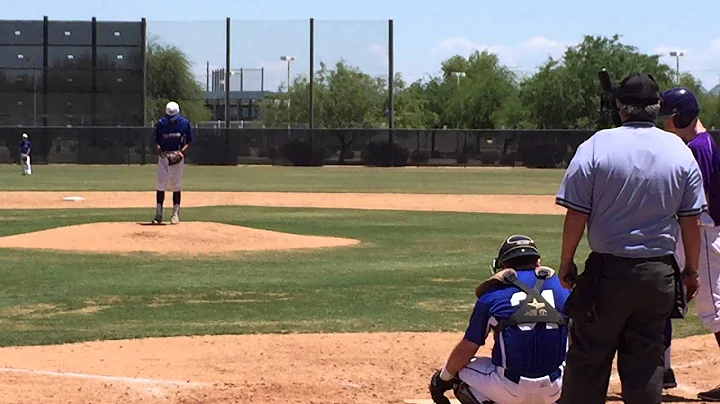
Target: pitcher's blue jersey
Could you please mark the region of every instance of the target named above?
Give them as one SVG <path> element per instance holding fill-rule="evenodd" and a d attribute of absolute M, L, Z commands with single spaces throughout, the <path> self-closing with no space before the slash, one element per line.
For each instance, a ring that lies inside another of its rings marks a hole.
<path fill-rule="evenodd" d="M 21 141 L 20 148 L 20 153 L 23 154 L 29 154 L 30 151 L 32 147 L 32 145 L 30 141 L 26 139 L 24 139 Z"/>
<path fill-rule="evenodd" d="M 166 117 L 162 118 L 156 125 L 155 132 L 155 141 L 160 146 L 163 151 L 180 151 L 184 145 L 192 143 L 194 139 L 194 133 L 190 122 L 185 118 L 181 116 L 177 116 L 177 118 L 172 120 Z"/>
<path fill-rule="evenodd" d="M 568 327 L 554 324 L 537 323 L 506 327 L 504 331 L 495 334 L 495 342 L 492 352 L 492 360 L 495 365 L 503 367 L 528 378 L 537 378 L 549 375 L 558 369 L 564 363 L 568 345 Z M 514 314 L 526 298 L 526 294 L 513 284 L 499 289 L 495 289 L 479 298 L 472 314 L 464 339 L 482 346 L 492 328 L 502 320 L 507 319 Z M 541 295 L 560 312 L 570 292 L 562 287 L 557 276 L 545 280 Z M 534 270 L 518 270 L 518 279 L 532 289 L 537 279 Z"/>

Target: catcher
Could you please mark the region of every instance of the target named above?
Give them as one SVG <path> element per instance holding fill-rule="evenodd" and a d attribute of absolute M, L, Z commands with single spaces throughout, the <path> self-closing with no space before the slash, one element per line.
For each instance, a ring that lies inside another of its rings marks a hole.
<path fill-rule="evenodd" d="M 165 191 L 169 183 L 173 192 L 173 213 L 170 224 L 178 224 L 181 200 L 182 180 L 184 164 L 184 154 L 194 139 L 194 133 L 190 122 L 180 115 L 180 106 L 175 102 L 169 102 L 166 107 L 166 116 L 159 120 L 155 128 L 155 139 L 158 156 L 158 170 L 156 191 L 156 215 L 152 223 L 161 225 L 163 218 L 163 207 L 165 196 Z"/>
<path fill-rule="evenodd" d="M 540 254 L 533 240 L 526 236 L 516 235 L 508 238 L 500 248 L 498 256 L 493 263 L 493 276 L 476 288 L 477 301 L 464 337 L 455 347 L 442 370 L 438 370 L 433 376 L 429 388 L 433 401 L 438 404 L 450 404 L 449 400 L 444 396 L 445 392 L 452 389 L 457 399 L 463 404 L 500 403 L 504 404 L 527 403 L 547 404 L 554 403 L 560 397 L 564 362 L 568 344 L 568 319 L 560 312 L 570 292 L 562 287 L 553 269 L 540 265 Z M 474 357 L 480 346 L 484 345 L 490 330 L 494 331 L 495 342 L 491 357 Z"/>

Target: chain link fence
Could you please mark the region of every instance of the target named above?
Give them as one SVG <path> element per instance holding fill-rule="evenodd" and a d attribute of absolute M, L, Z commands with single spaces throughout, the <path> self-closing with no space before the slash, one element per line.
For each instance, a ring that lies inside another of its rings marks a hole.
<path fill-rule="evenodd" d="M 187 163 L 202 165 L 266 164 L 305 166 L 336 165 L 398 166 L 415 165 L 444 166 L 448 165 L 489 166 L 521 166 L 539 168 L 566 167 L 578 146 L 592 135 L 595 131 L 569 130 L 497 130 L 475 131 L 440 130 L 394 130 L 394 142 L 389 142 L 390 131 L 385 129 L 274 129 L 196 128 L 196 140 L 187 153 Z M 153 129 L 148 127 L 42 127 L 32 128 L 0 127 L 0 164 L 18 164 L 21 133 L 28 133 L 33 145 L 33 163 L 40 164 L 155 164 Z M 711 131 L 714 138 L 720 143 L 720 131 Z"/>

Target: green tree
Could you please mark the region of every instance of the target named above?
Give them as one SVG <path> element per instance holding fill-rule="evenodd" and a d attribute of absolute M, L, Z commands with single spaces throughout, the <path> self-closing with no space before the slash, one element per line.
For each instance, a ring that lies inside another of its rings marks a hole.
<path fill-rule="evenodd" d="M 431 127 L 437 122 L 438 118 L 437 113 L 430 110 L 430 101 L 426 96 L 424 89 L 420 83 L 414 83 L 408 86 L 398 73 L 394 83 L 395 92 L 394 105 L 394 127 L 400 129 L 421 129 Z"/>
<path fill-rule="evenodd" d="M 321 62 L 321 67 L 315 74 L 314 92 L 315 102 L 315 128 L 378 128 L 386 121 L 385 110 L 387 87 L 383 79 L 373 77 L 362 72 L 357 68 L 340 61 L 335 65 L 335 69 L 330 69 Z M 265 98 L 261 104 L 262 124 L 267 127 L 278 127 L 297 126 L 297 122 L 307 122 L 309 111 L 309 80 L 304 77 L 297 77 L 287 92 L 279 92 Z"/>
<path fill-rule="evenodd" d="M 601 89 L 596 73 L 603 68 L 607 69 L 612 79 L 618 81 L 634 72 L 645 72 L 653 75 L 661 87 L 667 87 L 671 82 L 672 72 L 670 67 L 659 62 L 659 55 L 649 55 L 639 52 L 636 47 L 621 43 L 619 35 L 609 37 L 585 36 L 583 41 L 578 45 L 567 48 L 561 60 L 550 59 L 533 77 L 523 83 L 521 91 L 521 97 L 530 110 L 530 115 L 540 128 L 577 128 L 588 129 L 597 128 L 600 120 L 599 110 Z"/>
<path fill-rule="evenodd" d="M 515 74 L 500 63 L 497 55 L 476 51 L 466 58 L 458 54 L 442 62 L 442 77 L 433 77 L 422 85 L 427 101 L 426 110 L 434 114 L 428 122 L 429 126 L 434 128 L 443 127 L 465 129 L 491 129 L 505 127 L 516 127 L 524 125 L 524 115 L 516 99 L 518 80 Z"/>
<path fill-rule="evenodd" d="M 180 105 L 182 114 L 192 122 L 208 121 L 211 115 L 205 103 L 204 91 L 193 75 L 191 69 L 191 64 L 186 55 L 177 47 L 160 43 L 152 37 L 147 45 L 147 118 L 150 123 L 163 116 L 166 104 L 171 101 L 175 101 Z"/>
<path fill-rule="evenodd" d="M 375 78 L 365 73 L 341 60 L 331 69 L 323 63 L 315 74 L 314 93 L 315 127 L 333 129 L 362 129 L 383 127 L 387 121 L 386 109 L 387 105 L 387 82 L 381 78 Z M 308 122 L 310 81 L 304 77 L 295 79 L 288 91 L 275 94 L 265 98 L 261 103 L 262 125 L 266 127 L 282 128 L 299 126 L 298 122 Z M 402 97 L 400 104 L 400 117 L 412 123 L 416 116 L 414 110 L 418 103 L 409 97 Z M 355 139 L 355 131 L 334 131 L 341 145 L 340 162 L 344 162 L 344 157 Z M 395 81 L 402 85 L 402 81 Z"/>

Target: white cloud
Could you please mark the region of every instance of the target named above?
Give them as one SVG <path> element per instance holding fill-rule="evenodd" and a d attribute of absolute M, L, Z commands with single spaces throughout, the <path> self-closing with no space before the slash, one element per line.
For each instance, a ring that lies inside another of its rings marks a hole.
<path fill-rule="evenodd" d="M 485 50 L 491 53 L 499 54 L 509 50 L 504 46 L 492 46 L 481 44 L 477 44 L 464 37 L 452 37 L 443 41 L 439 44 L 439 48 L 445 53 L 452 53 L 464 55 L 467 55 L 475 51 L 481 51 Z"/>
<path fill-rule="evenodd" d="M 439 43 L 437 47 L 431 50 L 432 56 L 444 58 L 456 54 L 466 56 L 475 51 L 485 51 L 497 55 L 501 62 L 507 66 L 520 72 L 530 72 L 545 61 L 549 55 L 558 59 L 563 54 L 567 46 L 571 45 L 570 43 L 554 40 L 540 36 L 535 36 L 523 42 L 513 45 L 492 45 L 475 43 L 471 40 L 465 37 L 454 37 L 448 38 Z"/>
<path fill-rule="evenodd" d="M 548 38 L 540 36 L 536 36 L 522 43 L 519 48 L 524 51 L 530 52 L 547 53 L 563 53 L 569 44 L 564 42 L 552 40 Z"/>
<path fill-rule="evenodd" d="M 720 39 L 716 39 L 712 41 L 711 40 L 710 48 L 715 51 L 720 51 Z"/>
<path fill-rule="evenodd" d="M 388 64 L 388 52 L 387 48 L 381 45 L 377 44 L 373 44 L 368 47 L 368 53 L 379 60 L 382 64 Z"/>

